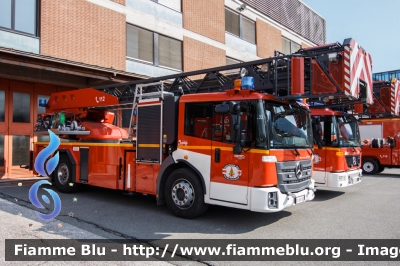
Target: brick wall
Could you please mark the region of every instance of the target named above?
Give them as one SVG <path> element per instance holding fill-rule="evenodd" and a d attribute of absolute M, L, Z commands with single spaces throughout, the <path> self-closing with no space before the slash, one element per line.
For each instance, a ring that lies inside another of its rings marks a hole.
<path fill-rule="evenodd" d="M 41 0 L 41 45 L 40 49 L 42 54 L 95 65 L 103 66 L 108 68 L 112 67 L 119 70 L 125 70 L 126 46 L 126 20 L 125 15 L 83 0 Z"/>
<path fill-rule="evenodd" d="M 226 65 L 226 51 L 215 47 L 188 37 L 184 37 L 183 47 L 184 71 L 191 71 L 220 66 Z"/>
<path fill-rule="evenodd" d="M 282 51 L 282 42 L 281 31 L 270 25 L 264 22 L 257 18 L 256 23 L 256 36 L 257 50 L 257 54 L 259 57 L 266 58 L 274 55 L 274 51 L 277 50 Z"/>
<path fill-rule="evenodd" d="M 225 44 L 225 17 L 224 0 L 203 0 L 199 1 L 189 0 L 182 0 L 183 26 L 184 28 Z"/>

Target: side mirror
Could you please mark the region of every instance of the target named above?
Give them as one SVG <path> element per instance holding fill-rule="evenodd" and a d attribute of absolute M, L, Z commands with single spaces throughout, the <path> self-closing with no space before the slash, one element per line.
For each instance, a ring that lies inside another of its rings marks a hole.
<path fill-rule="evenodd" d="M 240 115 L 231 114 L 230 125 L 230 130 L 231 140 L 235 142 L 240 141 L 241 120 L 241 119 Z"/>
<path fill-rule="evenodd" d="M 316 144 L 318 145 L 318 149 L 322 149 L 322 144 L 323 143 L 319 142 Z"/>
<path fill-rule="evenodd" d="M 239 154 L 242 152 L 241 139 L 241 134 L 242 124 L 240 112 L 240 102 L 238 103 L 234 101 L 230 101 L 232 102 L 229 102 L 229 112 L 231 113 L 230 128 L 231 139 L 235 145 L 233 148 L 233 153 L 235 154 Z"/>

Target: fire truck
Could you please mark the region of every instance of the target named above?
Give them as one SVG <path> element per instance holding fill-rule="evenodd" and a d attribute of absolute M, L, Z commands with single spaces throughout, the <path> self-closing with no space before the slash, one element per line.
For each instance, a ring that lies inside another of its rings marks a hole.
<path fill-rule="evenodd" d="M 362 118 L 363 122 L 359 124 L 360 127 L 361 137 L 364 142 L 362 146 L 362 152 L 363 156 L 362 163 L 362 169 L 364 174 L 374 174 L 382 172 L 386 167 L 391 168 L 396 168 L 400 167 L 400 118 L 399 114 L 400 108 L 400 82 L 395 77 L 390 81 L 374 81 L 374 104 L 363 110 L 363 112 L 358 114 Z"/>
<path fill-rule="evenodd" d="M 354 116 L 350 115 L 345 112 L 327 108 L 311 108 L 311 114 L 313 121 L 314 138 L 315 142 L 314 151 L 314 173 L 313 177 L 316 186 L 321 186 L 334 188 L 345 187 L 359 183 L 362 179 L 361 162 L 361 143 L 358 125 L 358 121 Z"/>
<path fill-rule="evenodd" d="M 361 169 L 361 145 L 357 119 L 348 112 L 356 107 L 369 106 L 373 103 L 372 82 L 372 58 L 365 50 L 356 43 L 351 43 L 353 44 L 344 50 L 349 49 L 350 54 L 342 53 L 345 58 L 344 64 L 350 66 L 350 71 L 342 67 L 336 58 L 332 58 L 328 63 L 329 70 L 332 74 L 334 81 L 323 79 L 319 82 L 331 83 L 336 82 L 336 84 L 341 90 L 350 88 L 354 98 L 337 98 L 333 96 L 317 99 L 311 99 L 307 102 L 310 106 L 312 119 L 314 142 L 314 168 L 313 177 L 316 186 L 323 187 L 345 187 L 359 183 L 362 177 Z M 308 49 L 317 50 L 324 49 L 323 47 L 308 48 Z"/>
<path fill-rule="evenodd" d="M 193 218 L 205 212 L 209 204 L 218 205 L 260 212 L 276 212 L 314 198 L 314 182 L 311 178 L 312 172 L 313 145 L 311 121 L 309 107 L 295 100 L 301 98 L 317 98 L 332 97 L 346 99 L 358 98 L 358 93 L 366 88 L 359 84 L 354 88 L 338 86 L 332 74 L 336 69 L 341 72 L 336 78 L 345 83 L 346 76 L 339 76 L 350 71 L 350 66 L 347 62 L 355 42 L 347 38 L 344 43 L 327 45 L 321 50 L 302 50 L 292 55 L 282 55 L 255 61 L 100 87 L 53 93 L 46 103 L 46 114 L 39 115 L 35 130 L 35 134 L 49 134 L 48 131 L 73 142 L 61 142 L 58 148 L 59 162 L 51 176 L 57 188 L 62 192 L 73 192 L 79 185 L 84 184 L 134 193 L 155 195 L 158 204 L 166 204 L 175 215 L 185 218 Z M 114 110 L 130 109 L 131 121 L 128 130 L 113 125 Z M 31 154 L 31 165 L 40 152 L 52 146 L 47 142 L 35 142 Z M 328 66 L 331 61 L 337 62 L 331 72 Z"/>

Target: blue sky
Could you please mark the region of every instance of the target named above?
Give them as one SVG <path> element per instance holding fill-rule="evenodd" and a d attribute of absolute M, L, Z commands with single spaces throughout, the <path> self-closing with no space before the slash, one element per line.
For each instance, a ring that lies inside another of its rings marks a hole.
<path fill-rule="evenodd" d="M 305 0 L 301 0 L 307 5 L 323 17 L 326 22 L 326 39 L 327 43 L 338 42 L 342 43 L 344 39 L 351 37 L 357 41 L 365 50 L 371 54 L 373 62 L 373 73 L 400 69 L 400 0 Z"/>

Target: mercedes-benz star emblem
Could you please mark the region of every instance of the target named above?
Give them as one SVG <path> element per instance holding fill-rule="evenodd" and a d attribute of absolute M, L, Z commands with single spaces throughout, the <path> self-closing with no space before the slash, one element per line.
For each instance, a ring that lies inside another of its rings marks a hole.
<path fill-rule="evenodd" d="M 300 179 L 302 177 L 303 167 L 302 163 L 299 162 L 296 166 L 295 169 L 295 174 L 296 178 Z"/>

